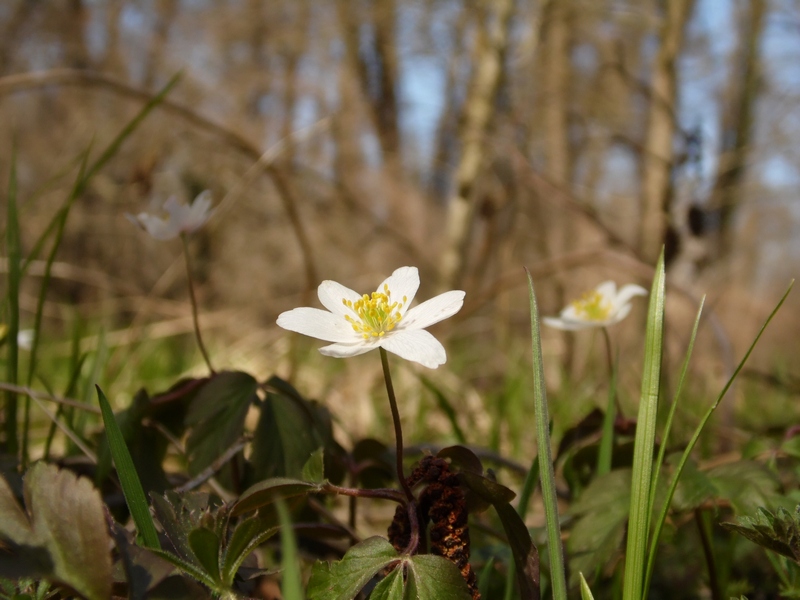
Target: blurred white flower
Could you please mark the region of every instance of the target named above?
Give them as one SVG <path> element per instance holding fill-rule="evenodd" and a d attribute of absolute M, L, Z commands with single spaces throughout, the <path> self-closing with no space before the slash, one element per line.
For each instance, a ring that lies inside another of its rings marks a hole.
<path fill-rule="evenodd" d="M 17 346 L 23 350 L 30 351 L 32 348 L 34 337 L 34 329 L 24 329 L 18 331 L 17 338 Z"/>
<path fill-rule="evenodd" d="M 617 323 L 626 317 L 631 309 L 631 299 L 636 296 L 646 296 L 648 293 L 646 289 L 638 285 L 632 284 L 625 285 L 618 292 L 614 281 L 607 281 L 600 284 L 593 290 L 586 293 L 579 299 L 571 303 L 561 311 L 558 318 L 550 317 L 545 317 L 541 320 L 547 325 L 564 330 L 577 330 L 594 327 L 605 327 Z"/>
<path fill-rule="evenodd" d="M 379 286 L 375 293 L 362 295 L 336 282 L 328 280 L 322 282 L 318 289 L 319 300 L 327 310 L 305 307 L 294 309 L 280 314 L 276 322 L 282 328 L 334 343 L 319 349 L 322 354 L 335 357 L 347 357 L 359 355 L 380 347 L 401 357 L 434 369 L 446 362 L 445 349 L 437 339 L 424 329 L 457 313 L 462 308 L 465 291 L 449 291 L 428 300 L 410 310 L 408 308 L 419 288 L 419 275 L 416 267 L 403 267 L 398 269 Z"/>
<path fill-rule="evenodd" d="M 177 237 L 182 234 L 189 234 L 200 228 L 210 217 L 213 211 L 210 210 L 212 201 L 210 190 L 205 190 L 198 195 L 190 205 L 178 201 L 176 197 L 172 196 L 164 203 L 163 208 L 167 215 L 167 219 L 144 212 L 137 215 L 125 214 L 129 220 L 143 229 L 154 238 L 160 240 L 169 240 Z"/>

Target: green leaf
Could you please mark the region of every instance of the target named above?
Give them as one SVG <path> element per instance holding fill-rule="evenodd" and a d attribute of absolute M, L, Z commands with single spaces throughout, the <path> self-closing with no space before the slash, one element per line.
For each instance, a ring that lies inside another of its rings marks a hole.
<path fill-rule="evenodd" d="M 286 499 L 320 491 L 321 487 L 319 484 L 288 478 L 277 477 L 259 483 L 251 487 L 241 495 L 231 514 L 235 516 L 252 511 L 274 502 L 279 499 Z"/>
<path fill-rule="evenodd" d="M 642 595 L 652 507 L 654 499 L 652 478 L 653 472 L 653 453 L 655 445 L 656 421 L 659 396 L 663 342 L 665 293 L 664 253 L 663 248 L 656 267 L 650 294 L 645 340 L 645 351 L 639 408 L 634 446 L 634 453 L 627 546 L 625 559 L 623 600 L 639 600 Z"/>
<path fill-rule="evenodd" d="M 382 580 L 376 585 L 373 591 L 370 595 L 370 600 L 403 600 L 405 593 L 405 586 L 403 569 L 399 568 L 395 568 Z"/>
<path fill-rule="evenodd" d="M 755 543 L 786 557 L 800 564 L 800 505 L 791 513 L 780 506 L 775 515 L 763 507 L 759 507 L 755 518 L 747 516 L 737 518 L 739 523 L 722 522 L 722 527 L 738 533 Z"/>
<path fill-rule="evenodd" d="M 468 471 L 463 471 L 459 473 L 459 478 L 467 488 L 489 503 L 496 506 L 506 504 L 515 498 L 516 494 L 510 489 L 498 483 L 487 477 Z"/>
<path fill-rule="evenodd" d="M 308 585 L 307 594 L 309 600 L 349 600 L 355 597 L 364 586 L 376 575 L 399 557 L 398 553 L 385 538 L 376 536 L 367 539 L 350 548 L 340 561 L 332 563 L 318 562 L 314 564 Z"/>
<path fill-rule="evenodd" d="M 311 456 L 302 468 L 302 478 L 303 480 L 315 483 L 324 483 L 324 463 L 323 448 L 319 448 L 311 454 Z"/>
<path fill-rule="evenodd" d="M 96 387 L 107 438 L 111 454 L 114 460 L 125 499 L 144 546 L 153 549 L 160 548 L 157 532 L 150 512 L 146 498 L 131 457 L 107 399 L 99 386 Z"/>
<path fill-rule="evenodd" d="M 735 511 L 739 513 L 751 513 L 761 506 L 774 506 L 778 500 L 780 484 L 775 475 L 766 467 L 753 461 L 739 461 L 734 463 L 724 464 L 710 469 L 705 473 L 717 492 L 717 497 L 729 500 Z"/>
<path fill-rule="evenodd" d="M 567 600 L 567 591 L 563 553 L 563 546 L 561 538 L 549 426 L 549 419 L 541 342 L 538 306 L 530 273 L 526 270 L 528 281 L 531 327 L 534 409 L 540 477 L 548 541 L 548 552 L 551 568 L 551 582 L 554 600 Z"/>
<path fill-rule="evenodd" d="M 540 596 L 540 567 L 538 550 L 532 541 L 526 525 L 515 509 L 510 504 L 496 504 L 495 508 L 501 521 L 513 553 L 520 600 L 538 600 Z"/>
<path fill-rule="evenodd" d="M 251 461 L 253 466 L 255 479 L 259 480 L 274 477 L 299 477 L 309 458 L 320 446 L 324 446 L 324 440 L 319 431 L 311 404 L 305 400 L 292 394 L 276 393 L 268 393 L 265 401 L 261 406 L 261 415 L 256 428 L 252 449 Z"/>
<path fill-rule="evenodd" d="M 407 590 L 405 596 L 406 600 L 471 600 L 471 595 L 468 590 L 466 583 L 457 567 L 450 561 L 442 557 L 429 554 L 414 555 L 405 561 L 407 577 Z"/>
<path fill-rule="evenodd" d="M 200 527 L 189 532 L 188 541 L 190 548 L 204 570 L 215 583 L 221 583 L 220 566 L 220 540 L 216 533 L 204 527 Z"/>
<path fill-rule="evenodd" d="M 581 571 L 592 572 L 612 560 L 618 551 L 623 538 L 627 521 L 630 497 L 631 473 L 630 469 L 617 469 L 592 481 L 583 492 L 581 496 L 570 508 L 569 513 L 577 518 L 571 528 L 568 546 L 572 561 L 573 574 Z"/>
<path fill-rule="evenodd" d="M 104 506 L 99 493 L 87 478 L 79 478 L 72 472 L 42 463 L 35 463 L 25 475 L 23 492 L 28 513 L 18 506 L 6 481 L 0 478 L 0 536 L 10 545 L 11 557 L 4 553 L 3 563 L 16 563 L 25 570 L 12 574 L 16 578 L 26 572 L 68 585 L 90 600 L 105 600 L 111 596 L 112 568 L 109 539 L 104 516 Z"/>
<path fill-rule="evenodd" d="M 191 430 L 186 446 L 190 475 L 196 475 L 209 466 L 237 441 L 243 433 L 245 417 L 251 404 L 257 401 L 256 391 L 259 383 L 248 373 L 234 371 L 226 371 L 214 375 L 198 392 L 194 398 L 184 421 Z"/>
<path fill-rule="evenodd" d="M 228 586 L 232 584 L 237 571 L 246 557 L 260 545 L 275 534 L 279 529 L 274 520 L 261 517 L 251 517 L 240 522 L 236 527 L 226 547 L 222 570 L 222 580 Z"/>

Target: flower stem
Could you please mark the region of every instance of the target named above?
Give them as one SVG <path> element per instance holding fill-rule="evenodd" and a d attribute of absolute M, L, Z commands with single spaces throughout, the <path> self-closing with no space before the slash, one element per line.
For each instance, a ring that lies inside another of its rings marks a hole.
<path fill-rule="evenodd" d="M 187 237 L 184 233 L 180 235 L 183 246 L 183 252 L 185 259 L 192 311 L 194 328 L 198 345 L 205 362 L 208 367 L 211 374 L 216 374 L 211 362 L 203 342 L 199 325 L 198 310 L 192 275 Z"/>
<path fill-rule="evenodd" d="M 395 395 L 388 363 L 388 356 L 384 348 L 379 348 L 385 381 L 394 425 L 396 442 L 396 463 L 397 475 L 401 486 L 409 502 L 413 501 L 414 497 L 405 477 L 403 469 L 403 444 L 401 423 Z"/>

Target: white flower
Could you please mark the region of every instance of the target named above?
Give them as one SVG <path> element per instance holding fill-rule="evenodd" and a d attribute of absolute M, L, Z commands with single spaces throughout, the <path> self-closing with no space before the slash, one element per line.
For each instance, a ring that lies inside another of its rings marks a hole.
<path fill-rule="evenodd" d="M 647 296 L 647 290 L 639 285 L 631 284 L 625 285 L 617 293 L 616 284 L 612 281 L 606 281 L 597 286 L 594 290 L 587 292 L 578 300 L 574 301 L 561 311 L 558 318 L 546 317 L 542 319 L 545 324 L 563 330 L 577 330 L 594 327 L 605 327 L 619 322 L 627 316 L 631 308 L 631 299 L 636 296 Z"/>
<path fill-rule="evenodd" d="M 133 223 L 138 225 L 154 238 L 160 240 L 169 240 L 177 237 L 182 234 L 189 234 L 200 228 L 210 217 L 212 213 L 210 209 L 212 201 L 210 190 L 205 190 L 196 197 L 194 201 L 189 205 L 178 201 L 176 197 L 172 196 L 164 203 L 163 208 L 169 216 L 165 219 L 158 216 L 143 212 L 135 216 L 126 213 L 127 218 Z"/>
<path fill-rule="evenodd" d="M 335 357 L 347 357 L 359 355 L 380 347 L 403 358 L 433 369 L 446 362 L 445 349 L 436 338 L 424 329 L 457 313 L 462 308 L 465 291 L 450 291 L 432 298 L 409 310 L 410 305 L 419 287 L 419 275 L 416 267 L 403 267 L 398 269 L 379 286 L 375 293 L 362 295 L 336 282 L 328 280 L 322 282 L 318 289 L 319 300 L 328 311 L 305 307 L 294 309 L 280 314 L 276 322 L 282 328 L 334 343 L 319 349 L 322 354 Z"/>
<path fill-rule="evenodd" d="M 17 346 L 21 349 L 28 351 L 32 349 L 34 337 L 34 329 L 24 329 L 18 331 L 17 338 Z"/>

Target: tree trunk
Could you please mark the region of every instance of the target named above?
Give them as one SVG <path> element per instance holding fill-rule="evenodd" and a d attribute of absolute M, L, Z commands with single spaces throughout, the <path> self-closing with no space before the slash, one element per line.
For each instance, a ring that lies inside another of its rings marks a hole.
<path fill-rule="evenodd" d="M 461 152 L 455 175 L 455 190 L 450 202 L 446 218 L 445 245 L 440 264 L 440 288 L 451 289 L 457 286 L 462 276 L 466 260 L 467 245 L 475 208 L 475 199 L 472 192 L 485 157 L 485 142 L 494 109 L 494 103 L 503 73 L 503 61 L 508 42 L 508 29 L 513 7 L 513 0 L 492 0 L 485 3 L 487 25 L 479 30 L 472 78 L 462 117 Z"/>
<path fill-rule="evenodd" d="M 670 0 L 665 2 L 666 12 L 661 29 L 661 43 L 653 67 L 649 112 L 642 161 L 642 215 L 639 244 L 640 255 L 645 261 L 654 263 L 657 259 L 665 240 L 668 224 L 668 210 L 672 192 L 673 140 L 675 128 L 676 90 L 676 63 L 682 46 L 684 29 L 692 11 L 694 0 Z"/>

